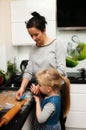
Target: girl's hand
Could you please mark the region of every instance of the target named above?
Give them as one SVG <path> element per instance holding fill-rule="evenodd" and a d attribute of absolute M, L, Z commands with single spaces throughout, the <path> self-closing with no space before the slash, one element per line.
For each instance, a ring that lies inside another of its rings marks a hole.
<path fill-rule="evenodd" d="M 35 95 L 34 96 L 35 102 L 38 103 L 40 102 L 40 97 Z"/>
<path fill-rule="evenodd" d="M 39 95 L 40 93 L 39 85 L 32 84 L 30 88 L 31 92 L 35 95 Z"/>

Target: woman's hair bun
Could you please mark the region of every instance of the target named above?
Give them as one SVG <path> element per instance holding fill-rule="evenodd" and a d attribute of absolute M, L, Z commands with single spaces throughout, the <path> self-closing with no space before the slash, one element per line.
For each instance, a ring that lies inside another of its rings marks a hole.
<path fill-rule="evenodd" d="M 41 17 L 40 14 L 35 11 L 35 12 L 30 13 L 35 17 Z"/>

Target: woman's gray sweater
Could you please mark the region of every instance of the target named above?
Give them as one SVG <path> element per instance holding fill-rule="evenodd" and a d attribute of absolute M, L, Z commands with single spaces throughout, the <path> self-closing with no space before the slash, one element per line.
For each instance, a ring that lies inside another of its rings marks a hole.
<path fill-rule="evenodd" d="M 24 73 L 23 77 L 28 78 L 29 80 L 31 79 L 33 74 L 35 74 L 39 71 L 43 69 L 50 68 L 48 67 L 53 67 L 57 69 L 61 74 L 66 75 L 66 52 L 64 46 L 63 48 L 64 43 L 60 42 L 61 41 L 54 39 L 56 40 L 54 40 L 49 44 L 45 46 L 39 46 L 41 47 L 34 45 L 36 46 L 33 46 L 31 51 L 29 61 Z"/>

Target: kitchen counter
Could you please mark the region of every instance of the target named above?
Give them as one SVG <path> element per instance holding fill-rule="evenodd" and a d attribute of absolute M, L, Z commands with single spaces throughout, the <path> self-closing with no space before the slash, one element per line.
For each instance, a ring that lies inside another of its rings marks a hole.
<path fill-rule="evenodd" d="M 6 125 L 3 125 L 0 129 L 1 130 L 8 130 L 6 129 L 13 130 L 21 130 L 21 129 L 24 124 L 26 120 L 29 115 L 29 114 L 32 110 L 34 108 L 33 105 L 34 107 L 34 102 L 33 97 L 30 102 L 26 105 L 22 107 L 21 111 Z M 6 88 L 3 87 L 1 89 L 0 87 L 1 91 L 3 88 L 3 90 L 7 89 L 5 90 L 12 89 L 10 90 L 16 89 L 18 88 L 8 88 L 4 87 Z M 0 113 L 0 118 L 5 114 L 4 110 L 3 112 L 2 110 Z"/>
<path fill-rule="evenodd" d="M 72 77 L 68 77 L 70 81 L 70 83 L 75 84 L 86 84 L 86 78 L 84 79 L 76 78 Z"/>

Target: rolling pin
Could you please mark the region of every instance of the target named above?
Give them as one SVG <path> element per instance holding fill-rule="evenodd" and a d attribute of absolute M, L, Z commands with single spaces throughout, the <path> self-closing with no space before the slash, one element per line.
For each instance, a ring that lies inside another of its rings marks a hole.
<path fill-rule="evenodd" d="M 4 115 L 2 117 L 0 120 L 0 127 L 5 124 L 5 125 L 9 123 L 18 112 L 20 111 L 26 100 L 25 98 L 24 100 L 23 100 L 20 102 L 16 104 Z"/>

